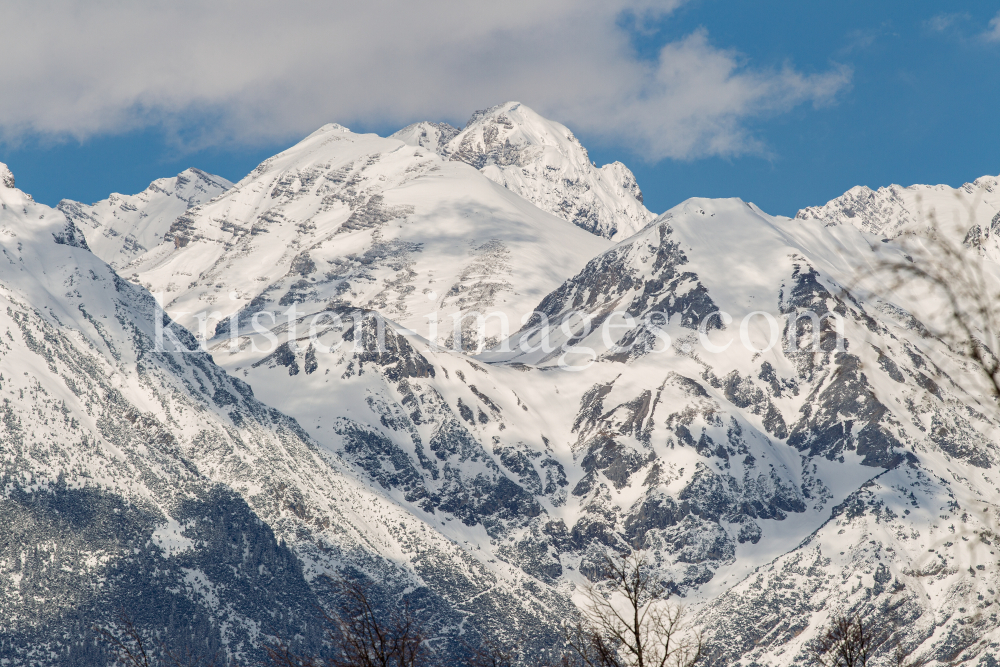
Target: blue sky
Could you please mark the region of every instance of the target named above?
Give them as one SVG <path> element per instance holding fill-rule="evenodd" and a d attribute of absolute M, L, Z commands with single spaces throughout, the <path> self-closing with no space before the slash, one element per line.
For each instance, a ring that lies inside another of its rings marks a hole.
<path fill-rule="evenodd" d="M 793 215 L 798 208 L 824 203 L 855 185 L 882 186 L 891 184 L 944 183 L 956 186 L 987 174 L 1000 175 L 1000 42 L 981 37 L 1000 7 L 997 2 L 961 3 L 919 2 L 727 2 L 706 0 L 683 7 L 659 33 L 643 41 L 652 43 L 706 25 L 714 41 L 738 50 L 758 65 L 780 66 L 786 59 L 802 70 L 821 70 L 832 61 L 852 67 L 851 86 L 832 104 L 818 109 L 808 104 L 757 123 L 757 131 L 767 144 L 768 155 L 648 163 L 610 147 L 592 151 L 598 160 L 621 159 L 631 166 L 655 211 L 671 206 L 689 196 L 742 197 L 775 214 Z"/>
<path fill-rule="evenodd" d="M 74 44 L 80 25 L 40 23 L 51 36 L 27 31 L 21 58 L 0 77 L 8 102 L 0 101 L 0 160 L 9 164 L 20 187 L 48 205 L 64 197 L 90 202 L 114 192 L 139 192 L 152 180 L 193 166 L 236 180 L 325 121 L 341 122 L 355 130 L 387 134 L 414 120 L 445 120 L 461 126 L 472 110 L 515 98 L 573 129 L 598 164 L 619 159 L 635 172 L 649 208 L 659 213 L 691 196 L 742 197 L 773 213 L 791 215 L 800 207 L 824 203 L 856 184 L 960 183 L 1000 171 L 1000 27 L 996 2 L 813 2 L 700 0 L 629 3 L 612 6 L 555 3 L 548 15 L 526 2 L 523 22 L 506 15 L 482 16 L 489 32 L 450 39 L 477 16 L 458 16 L 425 43 L 410 33 L 427 33 L 416 18 L 402 17 L 384 31 L 376 15 L 317 15 L 319 5 L 306 2 L 280 22 L 251 23 L 223 34 L 232 17 L 204 16 L 205 32 L 189 29 L 192 13 L 178 9 L 177 37 L 170 37 L 172 15 L 115 15 L 114 31 Z M 308 30 L 344 30 L 335 53 L 295 46 L 323 42 Z M 54 44 L 61 28 L 70 42 L 65 54 L 48 57 L 34 43 Z M 103 30 L 110 17 L 95 9 L 90 19 Z M 284 60 L 265 57 L 270 40 L 275 53 L 296 52 Z M 687 63 L 681 75 L 671 74 L 676 63 Z M 29 24 L 31 8 L 21 7 Z"/>

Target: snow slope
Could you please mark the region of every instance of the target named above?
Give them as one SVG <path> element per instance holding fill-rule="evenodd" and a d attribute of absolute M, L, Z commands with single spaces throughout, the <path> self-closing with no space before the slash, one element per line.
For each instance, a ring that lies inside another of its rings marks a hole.
<path fill-rule="evenodd" d="M 192 168 L 173 177 L 158 179 L 142 192 L 134 195 L 112 194 L 108 199 L 89 205 L 71 200 L 62 200 L 57 207 L 83 231 L 93 252 L 116 269 L 120 269 L 138 256 L 160 243 L 173 222 L 188 209 L 210 201 L 230 188 L 233 184 L 223 178 Z"/>
<path fill-rule="evenodd" d="M 110 624 L 124 606 L 146 635 L 162 637 L 174 651 L 215 652 L 244 663 L 259 660 L 261 642 L 285 636 L 305 651 L 322 651 L 315 605 L 330 598 L 322 575 L 339 573 L 371 580 L 378 595 L 412 600 L 411 608 L 428 622 L 438 650 L 454 649 L 459 630 L 467 643 L 516 627 L 528 645 L 550 646 L 556 639 L 541 616 L 569 608 L 558 596 L 478 560 L 379 489 L 352 464 L 321 448 L 299 423 L 256 399 L 252 388 L 218 368 L 189 333 L 167 319 L 160 347 L 153 296 L 123 279 L 87 249 L 82 233 L 59 211 L 36 203 L 19 190 L 0 186 L 0 391 L 3 397 L 0 455 L 0 512 L 6 526 L 0 538 L 0 650 L 5 664 L 92 665 L 109 663 L 94 638 L 94 624 Z M 468 617 L 482 618 L 474 628 L 462 629 Z M 347 416 L 340 422 L 359 431 Z"/>
<path fill-rule="evenodd" d="M 633 175 L 623 163 L 615 162 L 598 168 L 591 162 L 587 151 L 565 126 L 544 118 L 523 104 L 516 102 L 507 102 L 473 114 L 463 130 L 451 136 L 453 127 L 430 123 L 419 123 L 407 127 L 392 136 L 412 145 L 424 146 L 454 160 L 472 165 L 493 181 L 518 194 L 541 208 L 599 236 L 615 240 L 625 239 L 656 217 L 642 205 L 642 195 Z"/>
<path fill-rule="evenodd" d="M 332 304 L 379 309 L 385 316 L 426 336 L 437 326 L 436 340 L 451 346 L 456 314 L 501 312 L 511 323 L 508 331 L 519 328 L 521 315 L 609 243 L 541 210 L 461 162 L 444 160 L 433 152 L 374 135 L 357 135 L 338 125 L 327 125 L 291 148 L 271 158 L 219 198 L 178 218 L 164 235 L 164 241 L 123 269 L 153 292 L 164 292 L 167 309 L 194 332 L 204 325 L 207 336 L 228 334 L 230 315 L 239 310 L 239 327 L 249 327 L 254 313 L 263 310 L 282 312 L 292 305 L 317 313 Z M 499 316 L 488 320 L 487 342 L 494 342 L 504 333 Z M 475 350 L 478 341 L 466 335 L 458 346 Z M 212 315 L 202 326 L 196 316 L 201 311 Z M 425 317 L 437 311 L 439 326 Z"/>

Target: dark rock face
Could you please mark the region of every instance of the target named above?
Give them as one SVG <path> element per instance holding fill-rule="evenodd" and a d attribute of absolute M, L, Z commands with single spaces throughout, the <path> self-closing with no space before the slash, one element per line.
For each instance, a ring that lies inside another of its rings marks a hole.
<path fill-rule="evenodd" d="M 836 358 L 831 380 L 822 390 L 813 393 L 803 409 L 803 416 L 793 428 L 788 442 L 802 451 L 808 450 L 811 456 L 822 455 L 832 460 L 850 449 L 864 456 L 863 464 L 888 468 L 896 465 L 904 458 L 902 453 L 892 451 L 904 447 L 881 423 L 888 414 L 886 408 L 875 397 L 855 355 L 841 354 Z M 856 424 L 861 427 L 853 436 Z M 813 410 L 812 405 L 819 406 Z"/>
<path fill-rule="evenodd" d="M 15 178 L 11 171 L 6 164 L 0 163 L 0 182 L 4 187 L 12 189 L 15 188 Z"/>
<path fill-rule="evenodd" d="M 352 322 L 342 338 L 346 341 L 355 342 L 359 352 L 357 356 L 358 372 L 362 372 L 364 363 L 373 363 L 384 368 L 385 376 L 394 383 L 409 378 L 421 378 L 434 377 L 435 370 L 425 357 L 418 353 L 407 339 L 390 328 L 376 317 L 365 317 L 363 312 L 359 322 Z"/>
<path fill-rule="evenodd" d="M 89 250 L 85 236 L 83 234 L 72 221 L 68 221 L 65 227 L 61 232 L 53 233 L 53 238 L 56 243 Z"/>
<path fill-rule="evenodd" d="M 641 469 L 646 464 L 646 458 L 633 450 L 625 448 L 607 436 L 597 435 L 585 444 L 586 453 L 580 464 L 587 474 L 576 486 L 573 490 L 573 495 L 581 496 L 586 494 L 593 489 L 595 478 L 595 472 L 599 470 L 603 472 L 605 477 L 618 489 L 624 487 L 633 473 Z"/>
<path fill-rule="evenodd" d="M 296 256 L 292 261 L 290 265 L 289 274 L 303 276 L 308 276 L 316 271 L 316 265 L 307 251 Z"/>
<path fill-rule="evenodd" d="M 609 313 L 624 306 L 623 311 L 637 319 L 655 312 L 669 320 L 678 315 L 682 327 L 697 329 L 702 320 L 718 309 L 695 273 L 681 270 L 688 260 L 676 240 L 671 237 L 672 230 L 666 221 L 657 226 L 658 241 L 638 249 L 633 245 L 620 246 L 594 259 L 578 274 L 543 299 L 536 310 L 546 315 L 553 322 L 559 322 L 562 315 L 572 311 L 599 313 L 592 324 L 597 328 Z M 635 254 L 641 250 L 650 255 L 641 268 L 635 265 Z M 707 320 L 706 327 L 710 331 L 721 327 L 718 317 Z"/>
<path fill-rule="evenodd" d="M 744 378 L 736 371 L 732 371 L 721 383 L 726 398 L 736 407 L 749 410 L 753 414 L 762 416 L 762 423 L 767 431 L 775 437 L 781 439 L 788 437 L 788 430 L 782 415 L 762 389 L 758 387 L 748 378 Z M 767 372 L 762 368 L 762 374 Z"/>
<path fill-rule="evenodd" d="M 8 525 L 0 539 L 0 559 L 18 564 L 7 574 L 16 578 L 19 601 L 17 620 L 0 629 L 0 653 L 20 664 L 57 657 L 58 665 L 96 665 L 106 661 L 103 642 L 97 642 L 94 626 L 115 627 L 117 613 L 123 607 L 146 636 L 161 636 L 173 652 L 191 651 L 207 655 L 226 650 L 251 658 L 260 655 L 259 639 L 248 622 L 269 625 L 274 634 L 300 635 L 299 645 L 305 650 L 322 651 L 322 629 L 313 609 L 316 599 L 304 577 L 299 560 L 239 498 L 226 489 L 207 487 L 172 510 L 183 529 L 177 536 L 191 547 L 175 554 L 156 540 L 156 531 L 166 520 L 154 506 L 133 505 L 108 492 L 60 487 L 37 492 L 16 488 L 0 501 Z M 284 610 L 275 618 L 273 609 Z"/>
<path fill-rule="evenodd" d="M 414 467 L 405 453 L 389 439 L 376 432 L 366 430 L 354 423 L 346 422 L 337 430 L 345 439 L 344 451 L 353 456 L 353 460 L 385 489 L 400 488 L 407 492 L 407 497 L 419 498 L 427 495 L 421 484 L 422 478 Z"/>
<path fill-rule="evenodd" d="M 353 208 L 350 216 L 339 229 L 338 233 L 381 227 L 392 220 L 403 217 L 413 212 L 413 207 L 407 206 L 387 207 L 382 196 L 377 194 L 372 196 L 363 203 Z"/>
<path fill-rule="evenodd" d="M 680 508 L 674 500 L 668 496 L 646 498 L 634 513 L 629 516 L 625 523 L 625 532 L 634 548 L 642 548 L 645 544 L 645 535 L 650 531 L 656 529 L 661 530 L 673 527 L 687 514 L 688 508 Z"/>
<path fill-rule="evenodd" d="M 295 375 L 299 373 L 299 367 L 297 362 L 295 353 L 291 351 L 291 344 L 287 342 L 278 345 L 272 353 L 260 361 L 255 363 L 254 367 L 265 365 L 272 367 L 279 365 L 288 368 L 288 375 Z"/>

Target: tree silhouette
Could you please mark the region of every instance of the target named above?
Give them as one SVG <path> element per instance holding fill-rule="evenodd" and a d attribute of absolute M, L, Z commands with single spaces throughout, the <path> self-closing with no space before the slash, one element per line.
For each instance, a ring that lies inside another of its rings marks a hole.
<path fill-rule="evenodd" d="M 607 592 L 593 585 L 587 588 L 588 605 L 584 612 L 584 619 L 568 629 L 566 640 L 573 652 L 588 667 L 692 667 L 703 657 L 702 635 L 692 631 L 687 622 L 684 607 L 668 603 L 669 592 L 664 584 L 656 579 L 643 551 L 623 555 L 606 557 L 604 572 Z"/>

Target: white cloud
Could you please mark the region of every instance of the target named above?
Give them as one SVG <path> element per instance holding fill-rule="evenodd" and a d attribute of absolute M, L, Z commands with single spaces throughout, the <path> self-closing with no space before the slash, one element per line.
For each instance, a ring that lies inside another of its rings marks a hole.
<path fill-rule="evenodd" d="M 969 20 L 971 15 L 964 12 L 958 13 L 945 13 L 939 14 L 926 21 L 925 25 L 931 30 L 937 32 L 944 32 L 958 23 Z"/>
<path fill-rule="evenodd" d="M 988 31 L 984 34 L 989 41 L 1000 41 L 1000 12 L 990 21 Z"/>
<path fill-rule="evenodd" d="M 807 77 L 791 68 L 761 70 L 745 66 L 736 54 L 715 47 L 701 31 L 664 47 L 655 63 L 636 58 L 621 20 L 624 11 L 638 24 L 670 14 L 684 0 L 510 0 L 501 3 L 442 0 L 421 3 L 374 0 L 359 2 L 242 0 L 147 2 L 116 0 L 12 0 L 4 5 L 5 34 L 0 49 L 0 134 L 7 141 L 31 134 L 83 137 L 154 125 L 177 131 L 198 145 L 281 139 L 306 134 L 325 122 L 402 124 L 421 118 L 463 120 L 472 110 L 514 98 L 572 127 L 615 143 L 627 142 L 651 158 L 738 154 L 761 149 L 745 125 L 752 117 L 785 111 L 803 102 L 824 103 L 849 84 L 850 73 L 839 69 Z"/>

